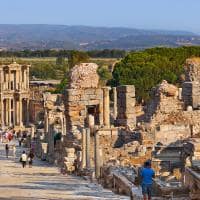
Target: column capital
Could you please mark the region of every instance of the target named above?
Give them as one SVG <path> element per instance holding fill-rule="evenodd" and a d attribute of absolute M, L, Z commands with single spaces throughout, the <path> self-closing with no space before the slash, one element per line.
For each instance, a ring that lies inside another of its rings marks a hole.
<path fill-rule="evenodd" d="M 104 90 L 109 90 L 110 92 L 111 88 L 110 86 L 106 86 L 101 88 Z"/>

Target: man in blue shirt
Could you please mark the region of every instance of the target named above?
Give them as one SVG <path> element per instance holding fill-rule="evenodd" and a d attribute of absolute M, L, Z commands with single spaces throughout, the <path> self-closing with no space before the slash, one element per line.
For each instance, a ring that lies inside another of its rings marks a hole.
<path fill-rule="evenodd" d="M 145 162 L 144 167 L 141 171 L 142 183 L 142 191 L 144 199 L 145 200 L 147 200 L 147 196 L 148 196 L 148 200 L 151 200 L 152 193 L 152 189 L 153 179 L 155 177 L 155 173 L 153 169 L 152 170 L 150 161 L 146 161 L 148 162 Z"/>

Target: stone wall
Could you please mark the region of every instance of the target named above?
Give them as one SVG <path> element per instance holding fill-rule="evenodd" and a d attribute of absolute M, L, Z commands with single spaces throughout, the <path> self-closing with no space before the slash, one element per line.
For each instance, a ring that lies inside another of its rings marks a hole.
<path fill-rule="evenodd" d="M 178 99 L 178 88 L 170 84 L 169 84 L 165 81 L 162 82 L 162 83 L 152 90 L 152 99 L 150 103 L 146 106 L 145 113 L 145 122 L 151 123 L 151 127 L 155 127 L 163 123 L 168 123 L 167 120 L 169 120 L 169 115 L 177 116 L 177 117 L 172 119 L 174 122 L 178 120 L 179 122 L 179 115 L 178 113 L 183 110 L 183 102 Z"/>
<path fill-rule="evenodd" d="M 122 126 L 129 126 L 130 128 L 134 128 L 136 125 L 135 105 L 136 102 L 135 97 L 135 87 L 132 85 L 123 85 L 125 86 L 121 86 L 117 87 L 117 125 Z"/>
<path fill-rule="evenodd" d="M 189 58 L 191 59 L 187 59 L 184 67 L 185 73 L 185 80 L 191 82 L 195 81 L 196 82 L 200 82 L 200 58 Z"/>
<path fill-rule="evenodd" d="M 191 106 L 195 109 L 198 109 L 200 106 L 200 86 L 199 82 L 194 82 L 195 81 L 191 82 L 184 82 L 182 86 L 183 87 L 182 94 L 185 105 L 186 109 L 188 107 L 186 106 Z"/>
<path fill-rule="evenodd" d="M 158 143 L 162 143 L 164 145 L 168 145 L 180 140 L 182 140 L 191 136 L 191 132 L 190 127 L 189 125 L 179 124 L 175 125 L 169 124 L 161 124 L 155 131 L 155 136 L 154 140 L 155 144 Z"/>
<path fill-rule="evenodd" d="M 100 88 L 90 88 L 86 89 L 67 89 L 66 92 L 65 101 L 66 111 L 65 109 L 67 124 L 67 132 L 76 135 L 80 140 L 80 136 L 81 130 L 85 127 L 87 127 L 87 124 L 86 119 L 88 114 L 88 110 L 87 110 L 90 106 L 94 106 L 94 109 L 96 109 L 96 117 L 95 121 L 96 125 L 102 125 L 103 123 L 103 90 Z"/>
<path fill-rule="evenodd" d="M 185 81 L 182 86 L 183 89 L 182 94 L 183 99 L 185 104 L 186 109 L 188 107 L 186 106 L 191 106 L 195 109 L 199 109 L 200 105 L 200 66 L 200 58 L 193 58 L 191 59 L 187 59 L 184 67 L 185 71 Z"/>

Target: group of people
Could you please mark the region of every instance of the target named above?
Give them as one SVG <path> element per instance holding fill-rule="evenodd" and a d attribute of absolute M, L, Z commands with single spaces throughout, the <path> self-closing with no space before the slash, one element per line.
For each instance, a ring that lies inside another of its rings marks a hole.
<path fill-rule="evenodd" d="M 32 144 L 30 147 L 30 150 L 28 154 L 27 155 L 25 151 L 23 151 L 20 157 L 20 161 L 22 164 L 23 169 L 25 166 L 26 168 L 27 161 L 29 165 L 29 167 L 32 167 L 34 155 L 34 147 Z M 16 159 L 16 146 L 15 144 L 7 143 L 5 145 L 5 151 L 7 159 L 9 156 L 10 149 L 12 150 L 13 154 L 13 158 Z M 21 147 L 21 143 L 22 143 L 25 136 L 20 137 L 20 135 L 16 138 L 18 138 L 19 146 L 20 147 Z M 12 136 L 12 138 L 11 141 L 13 138 Z M 2 137 L 2 134 L 1 135 Z M 10 140 L 9 141 L 10 143 Z"/>
<path fill-rule="evenodd" d="M 29 167 L 32 167 L 34 155 L 33 149 L 30 149 L 29 153 L 27 155 L 25 151 L 23 151 L 21 157 L 20 156 L 20 161 L 22 164 L 23 169 L 25 166 L 26 168 L 27 161 L 29 165 Z M 6 144 L 5 147 L 6 156 L 8 159 L 9 153 L 10 148 L 8 144 Z M 14 160 L 16 157 L 16 146 L 14 145 L 12 147 Z"/>
<path fill-rule="evenodd" d="M 34 154 L 32 150 L 31 149 L 29 153 L 28 156 L 24 150 L 20 158 L 20 162 L 22 163 L 22 167 L 25 168 L 28 161 L 29 167 L 32 167 L 33 162 Z"/>

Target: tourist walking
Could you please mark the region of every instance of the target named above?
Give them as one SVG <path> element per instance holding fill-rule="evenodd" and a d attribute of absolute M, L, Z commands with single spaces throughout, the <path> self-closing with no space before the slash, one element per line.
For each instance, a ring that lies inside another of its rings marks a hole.
<path fill-rule="evenodd" d="M 19 145 L 19 147 L 21 147 L 22 139 L 20 136 L 18 139 Z"/>
<path fill-rule="evenodd" d="M 30 167 L 32 167 L 34 155 L 33 150 L 31 149 L 28 155 L 29 168 Z"/>
<path fill-rule="evenodd" d="M 153 178 L 155 177 L 155 173 L 153 169 L 151 167 L 151 163 L 152 162 L 148 161 L 146 163 L 145 161 L 144 167 L 141 171 L 142 185 L 142 192 L 144 200 L 151 200 L 152 194 L 152 190 Z"/>
<path fill-rule="evenodd" d="M 7 144 L 5 146 L 6 156 L 8 159 L 9 151 L 9 145 Z"/>
<path fill-rule="evenodd" d="M 26 166 L 27 159 L 27 155 L 25 151 L 24 150 L 21 156 L 20 160 L 22 164 L 22 167 L 25 168 Z"/>

